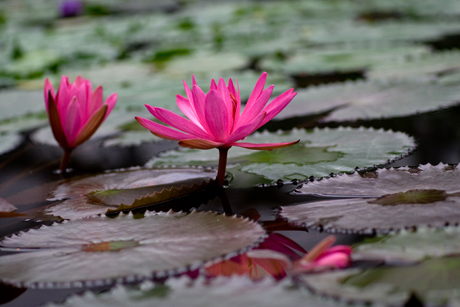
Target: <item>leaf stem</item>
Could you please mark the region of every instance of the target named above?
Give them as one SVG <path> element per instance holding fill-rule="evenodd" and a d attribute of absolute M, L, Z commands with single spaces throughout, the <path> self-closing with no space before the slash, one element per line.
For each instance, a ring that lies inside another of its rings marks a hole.
<path fill-rule="evenodd" d="M 225 178 L 226 167 L 227 161 L 227 157 L 228 151 L 230 147 L 220 147 L 219 149 L 218 147 L 219 153 L 219 160 L 218 171 L 217 175 L 216 180 L 218 186 L 223 186 Z"/>

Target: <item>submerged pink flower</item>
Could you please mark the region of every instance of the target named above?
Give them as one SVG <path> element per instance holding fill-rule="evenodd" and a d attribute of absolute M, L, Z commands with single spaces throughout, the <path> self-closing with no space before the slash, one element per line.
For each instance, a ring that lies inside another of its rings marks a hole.
<path fill-rule="evenodd" d="M 187 98 L 177 94 L 177 105 L 188 118 L 188 119 L 162 108 L 145 105 L 152 115 L 174 128 L 167 127 L 144 118 L 136 117 L 138 122 L 158 137 L 179 141 L 180 146 L 196 149 L 206 149 L 219 148 L 220 154 L 219 169 L 217 179 L 219 185 L 223 185 L 227 153 L 228 149 L 233 146 L 237 146 L 257 150 L 271 150 L 292 145 L 298 142 L 256 144 L 252 143 L 237 142 L 243 139 L 277 115 L 292 100 L 296 93 L 291 89 L 278 96 L 268 106 L 267 103 L 273 90 L 273 84 L 264 90 L 267 74 L 264 72 L 257 82 L 242 113 L 241 110 L 241 102 L 238 83 L 236 89 L 231 78 L 227 85 L 222 77 L 217 84 L 213 79 L 208 93 L 204 93 L 193 78 L 193 85 L 191 91 L 184 80 L 184 85 Z"/>
<path fill-rule="evenodd" d="M 76 79 L 74 83 L 70 84 L 67 76 L 63 76 L 56 96 L 53 87 L 48 79 L 45 80 L 44 91 L 45 102 L 49 120 L 55 139 L 64 150 L 64 156 L 60 167 L 61 171 L 64 170 L 72 150 L 90 138 L 95 132 L 109 114 L 116 104 L 117 97 L 117 93 L 111 94 L 103 104 L 103 89 L 99 85 L 93 92 L 90 81 L 79 76 Z"/>
<path fill-rule="evenodd" d="M 335 240 L 335 236 L 329 236 L 323 240 L 310 250 L 310 252 L 301 259 L 294 263 L 294 272 L 303 272 L 320 271 L 328 269 L 340 269 L 349 266 L 351 262 L 351 256 L 352 250 L 350 246 L 342 245 L 331 247 Z"/>

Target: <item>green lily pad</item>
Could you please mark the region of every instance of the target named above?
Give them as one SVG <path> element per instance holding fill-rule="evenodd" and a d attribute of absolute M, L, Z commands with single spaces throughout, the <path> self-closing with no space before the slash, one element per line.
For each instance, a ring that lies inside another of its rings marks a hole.
<path fill-rule="evenodd" d="M 308 275 L 301 276 L 300 278 L 308 288 L 318 294 L 334 297 L 344 302 L 359 302 L 369 304 L 387 304 L 393 306 L 403 306 L 413 295 L 429 306 L 447 306 L 449 301 L 453 299 L 459 299 L 458 286 L 460 282 L 460 257 L 449 257 L 447 258 L 435 258 L 424 261 L 416 265 L 399 267 L 383 267 L 361 270 L 357 269 L 338 272 Z"/>
<path fill-rule="evenodd" d="M 192 281 L 186 276 L 179 278 L 169 278 L 164 285 L 147 281 L 138 286 L 129 287 L 120 285 L 106 293 L 98 295 L 88 291 L 81 296 L 72 296 L 63 305 L 47 305 L 50 307 L 65 306 L 69 307 L 74 306 L 131 306 L 135 307 L 148 306 L 196 306 L 205 307 L 218 306 L 279 306 L 283 305 L 298 306 L 304 305 L 322 307 L 329 307 L 336 306 L 331 302 L 321 300 L 301 290 L 289 278 L 277 283 L 274 279 L 268 278 L 255 282 L 245 277 L 218 278 L 208 281 L 201 277 Z"/>
<path fill-rule="evenodd" d="M 0 280 L 6 283 L 30 287 L 49 288 L 64 288 L 110 284 L 116 281 L 137 281 L 154 276 L 159 277 L 186 271 L 190 267 L 195 268 L 204 262 L 229 254 L 235 254 L 255 244 L 265 236 L 265 232 L 260 225 L 247 219 L 226 216 L 209 212 L 175 213 L 171 211 L 167 213 L 146 212 L 143 218 L 135 217 L 131 214 L 110 218 L 104 216 L 87 218 L 46 226 L 4 239 L 0 244 L 4 247 L 29 250 L 39 248 L 35 251 L 4 256 L 0 257 Z"/>
<path fill-rule="evenodd" d="M 311 182 L 304 186 L 301 191 L 305 193 L 339 197 L 353 197 L 355 198 L 329 200 L 313 203 L 307 203 L 290 207 L 282 207 L 281 215 L 290 221 L 299 224 L 328 231 L 346 231 L 364 233 L 384 233 L 394 230 L 418 228 L 424 226 L 443 227 L 449 224 L 458 224 L 460 220 L 460 188 L 457 183 L 460 175 L 460 171 L 457 167 L 440 163 L 435 166 L 429 164 L 420 166 L 416 169 L 406 167 L 402 168 L 380 169 L 365 174 L 355 173 L 351 175 L 345 174 L 332 178 Z"/>
<path fill-rule="evenodd" d="M 368 75 L 369 79 L 394 80 L 403 80 L 407 79 L 416 80 L 435 81 L 441 77 L 445 78 L 453 74 L 460 72 L 460 52 L 456 51 L 450 51 L 434 54 L 427 54 L 415 59 L 400 62 L 388 63 L 381 65 L 378 64 L 374 66 L 369 70 Z"/>
<path fill-rule="evenodd" d="M 0 92 L 0 100 L 2 103 L 2 111 L 0 115 L 0 121 L 11 118 L 15 117 L 22 116 L 32 113 L 40 112 L 45 110 L 45 104 L 42 91 L 11 90 L 4 90 Z"/>
<path fill-rule="evenodd" d="M 421 112 L 426 112 L 448 107 L 458 104 L 460 95 L 459 86 L 449 86 L 437 84 L 402 81 L 398 82 L 356 82 L 337 85 L 322 86 L 298 91 L 297 95 L 287 107 L 274 120 L 280 120 L 332 111 L 332 112 L 320 120 L 325 121 L 354 121 L 358 119 L 374 119 L 412 115 Z"/>
<path fill-rule="evenodd" d="M 0 131 L 0 154 L 6 153 L 7 152 L 13 149 L 18 146 L 21 140 L 22 139 L 20 135 L 11 133 L 7 134 L 2 134 Z"/>
<path fill-rule="evenodd" d="M 366 240 L 354 248 L 354 258 L 358 257 L 365 259 L 382 259 L 388 262 L 420 261 L 426 258 L 446 256 L 456 254 L 460 254 L 460 231 L 459 227 L 446 227 L 445 229 L 421 228 L 415 232 L 411 231 L 402 231 L 397 234 Z"/>
<path fill-rule="evenodd" d="M 303 73 L 308 74 L 345 71 L 366 70 L 370 67 L 384 62 L 386 66 L 389 63 L 399 62 L 406 57 L 417 58 L 424 54 L 429 53 L 429 49 L 425 47 L 407 46 L 389 46 L 380 46 L 377 48 L 366 48 L 360 49 L 356 48 L 342 49 L 297 49 L 296 54 L 287 58 L 286 60 L 267 59 L 262 61 L 260 65 L 262 70 L 273 71 L 280 71 L 291 74 L 299 74 Z"/>
<path fill-rule="evenodd" d="M 173 187 L 180 189 L 183 185 L 191 187 L 195 184 L 201 185 L 204 182 L 208 182 L 216 176 L 216 171 L 205 169 L 179 169 L 166 168 L 162 169 L 135 169 L 110 172 L 99 175 L 79 178 L 68 181 L 63 181 L 55 190 L 51 191 L 49 200 L 58 200 L 70 198 L 45 209 L 45 214 L 57 216 L 67 219 L 71 219 L 105 213 L 109 210 L 113 210 L 117 208 L 122 204 L 129 206 L 141 198 L 150 194 L 160 193 L 164 190 L 169 190 Z"/>
<path fill-rule="evenodd" d="M 365 167 L 385 163 L 389 160 L 394 160 L 406 154 L 414 145 L 414 140 L 403 133 L 361 128 L 357 129 L 346 128 L 330 129 L 321 129 L 307 130 L 295 129 L 290 132 L 268 133 L 269 132 L 256 133 L 246 138 L 244 142 L 259 143 L 274 143 L 301 140 L 299 144 L 287 148 L 277 149 L 270 152 L 253 151 L 237 147 L 229 149 L 227 171 L 231 173 L 241 171 L 260 176 L 259 184 L 268 179 L 274 181 L 278 179 L 288 180 L 297 179 L 305 179 L 311 176 L 320 177 L 327 176 L 332 173 L 351 171 L 358 167 Z M 163 153 L 147 162 L 147 166 L 174 165 L 217 165 L 218 154 L 217 150 L 205 150 L 179 149 Z M 239 181 L 236 176 L 233 181 Z"/>

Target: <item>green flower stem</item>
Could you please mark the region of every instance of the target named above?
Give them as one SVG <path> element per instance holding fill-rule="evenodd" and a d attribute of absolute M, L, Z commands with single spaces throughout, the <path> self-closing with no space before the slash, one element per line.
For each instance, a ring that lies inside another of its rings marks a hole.
<path fill-rule="evenodd" d="M 219 149 L 219 160 L 218 171 L 217 175 L 216 180 L 218 186 L 223 186 L 225 178 L 227 159 L 227 157 L 228 151 L 230 147 L 222 147 L 217 149 Z"/>
<path fill-rule="evenodd" d="M 64 152 L 62 157 L 61 160 L 60 164 L 59 169 L 61 173 L 65 173 L 65 172 L 67 168 L 68 163 L 70 159 L 70 154 L 71 156 L 72 149 L 64 149 Z"/>

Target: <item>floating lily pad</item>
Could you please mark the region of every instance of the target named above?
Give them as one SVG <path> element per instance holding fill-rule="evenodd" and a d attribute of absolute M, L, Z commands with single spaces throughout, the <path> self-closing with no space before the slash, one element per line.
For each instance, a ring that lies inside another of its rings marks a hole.
<path fill-rule="evenodd" d="M 0 212 L 11 212 L 17 210 L 17 208 L 13 205 L 9 203 L 9 202 L 2 198 L 0 198 Z"/>
<path fill-rule="evenodd" d="M 301 73 L 310 74 L 326 72 L 335 72 L 346 71 L 365 70 L 380 63 L 385 63 L 386 66 L 389 63 L 399 62 L 406 57 L 412 57 L 416 58 L 429 52 L 428 48 L 419 46 L 399 46 L 380 46 L 377 48 L 366 48 L 360 49 L 356 48 L 344 49 L 298 49 L 295 55 L 289 57 L 285 60 L 267 59 L 262 61 L 260 65 L 263 70 L 272 71 L 281 71 L 291 74 L 297 74 Z"/>
<path fill-rule="evenodd" d="M 145 213 L 145 217 L 141 218 L 131 215 L 121 215 L 117 218 L 97 217 L 85 218 L 32 230 L 3 240 L 1 245 L 11 248 L 27 249 L 40 248 L 35 251 L 4 256 L 0 257 L 0 280 L 11 284 L 42 288 L 92 286 L 112 283 L 116 281 L 133 281 L 140 280 L 153 276 L 165 276 L 196 267 L 205 261 L 215 259 L 230 253 L 237 253 L 261 240 L 265 235 L 265 231 L 256 223 L 235 216 L 231 217 L 209 212 L 175 213 L 171 211 L 167 213 Z"/>
<path fill-rule="evenodd" d="M 428 54 L 421 57 L 400 62 L 388 63 L 381 65 L 378 64 L 372 67 L 368 73 L 368 77 L 372 79 L 395 80 L 403 80 L 405 79 L 434 81 L 440 77 L 445 77 L 460 72 L 460 52 L 456 51 L 451 51 L 435 54 Z"/>
<path fill-rule="evenodd" d="M 322 86 L 298 91 L 297 95 L 293 100 L 275 119 L 279 120 L 321 113 L 333 110 L 321 121 L 353 121 L 359 119 L 374 119 L 412 115 L 421 112 L 431 111 L 456 105 L 460 102 L 460 90 L 458 86 L 448 86 L 436 84 L 407 82 L 408 81 L 394 82 L 356 82 L 337 85 Z"/>
<path fill-rule="evenodd" d="M 255 282 L 246 277 L 217 278 L 207 282 L 202 278 L 192 281 L 186 276 L 179 278 L 169 278 L 164 285 L 157 284 L 147 281 L 136 287 L 118 286 L 109 292 L 98 295 L 88 292 L 80 296 L 73 296 L 61 305 L 46 305 L 50 307 L 65 306 L 69 307 L 74 306 L 131 306 L 135 307 L 148 306 L 197 306 L 201 307 L 222 306 L 280 306 L 284 305 L 291 306 L 307 306 L 327 307 L 336 306 L 331 302 L 321 300 L 297 288 L 291 280 L 286 279 L 278 283 L 274 279 L 268 278 Z"/>
<path fill-rule="evenodd" d="M 402 231 L 397 234 L 366 240 L 361 244 L 354 248 L 354 256 L 366 259 L 382 259 L 389 262 L 419 261 L 429 257 L 437 257 L 446 256 L 454 254 L 460 254 L 460 231 L 459 227 L 446 227 L 445 229 L 423 228 L 419 229 L 415 232 L 411 231 Z"/>
<path fill-rule="evenodd" d="M 135 169 L 105 173 L 100 175 L 84 177 L 62 182 L 54 191 L 50 192 L 50 198 L 47 200 L 58 200 L 70 198 L 45 209 L 45 213 L 61 217 L 67 219 L 72 219 L 80 217 L 106 213 L 108 209 L 113 210 L 117 208 L 122 204 L 128 206 L 133 204 L 136 200 L 141 201 L 142 197 L 155 194 L 157 198 L 151 199 L 151 203 L 158 200 L 158 195 L 174 187 L 179 192 L 169 197 L 178 197 L 186 192 L 191 193 L 192 191 L 188 189 L 180 190 L 184 186 L 191 188 L 195 185 L 201 185 L 205 182 L 208 182 L 216 176 L 216 171 L 207 169 L 170 169 L 165 168 L 163 169 Z M 168 199 L 168 194 L 159 200 L 164 201 Z M 146 204 L 145 198 L 142 204 Z"/>
<path fill-rule="evenodd" d="M 460 220 L 460 188 L 457 183 L 460 177 L 460 171 L 458 167 L 440 163 L 435 166 L 429 164 L 420 166 L 416 169 L 406 167 L 402 168 L 381 169 L 363 174 L 355 173 L 351 175 L 345 174 L 337 177 L 309 183 L 300 190 L 305 193 L 344 197 L 368 197 L 347 199 L 329 200 L 289 207 L 282 207 L 281 215 L 292 222 L 310 227 L 318 228 L 328 231 L 345 231 L 371 233 L 373 232 L 384 233 L 395 230 L 425 226 L 443 227 L 449 224 L 458 224 Z"/>
<path fill-rule="evenodd" d="M 256 133 L 246 138 L 244 142 L 259 143 L 270 143 L 294 141 L 300 139 L 300 143 L 291 147 L 270 151 L 253 151 L 237 147 L 230 148 L 228 156 L 227 172 L 240 171 L 260 176 L 260 184 L 265 179 L 274 180 L 281 179 L 285 180 L 300 179 L 305 179 L 311 176 L 320 177 L 335 173 L 353 170 L 357 167 L 365 167 L 385 163 L 389 160 L 394 160 L 407 153 L 414 145 L 414 140 L 403 133 L 362 128 L 356 129 L 346 128 L 309 130 L 295 129 L 291 132 L 267 133 L 269 132 Z M 166 152 L 154 158 L 147 163 L 148 166 L 171 165 L 217 165 L 218 154 L 217 150 L 201 150 L 181 149 Z M 238 182 L 238 177 L 233 179 Z"/>
<path fill-rule="evenodd" d="M 0 120 L 3 120 L 19 116 L 23 116 L 27 114 L 32 113 L 40 112 L 45 110 L 45 105 L 42 91 L 9 90 L 0 91 L 0 100 L 2 103 L 2 111 L 0 115 Z"/>
<path fill-rule="evenodd" d="M 2 134 L 0 131 L 0 154 L 2 154 L 11 150 L 18 146 L 21 140 L 21 136 L 20 135 L 11 133 L 7 134 Z"/>
<path fill-rule="evenodd" d="M 310 290 L 320 295 L 333 297 L 345 302 L 355 302 L 381 304 L 396 306 L 403 306 L 413 295 L 428 306 L 447 306 L 450 299 L 459 299 L 458 286 L 460 282 L 460 258 L 456 257 L 450 258 L 436 258 L 427 260 L 413 266 L 393 267 L 381 267 L 363 270 L 358 269 L 335 272 L 301 276 L 300 278 Z"/>

